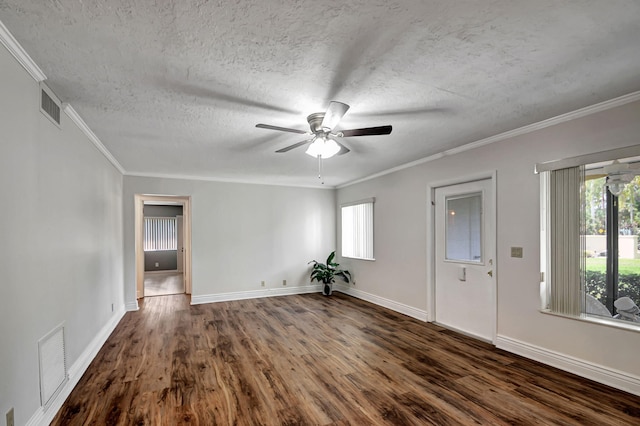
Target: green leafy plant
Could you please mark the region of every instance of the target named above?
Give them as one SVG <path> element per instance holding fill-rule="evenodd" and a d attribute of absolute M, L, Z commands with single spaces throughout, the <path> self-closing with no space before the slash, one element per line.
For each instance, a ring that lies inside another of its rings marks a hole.
<path fill-rule="evenodd" d="M 325 264 L 318 262 L 315 260 L 310 261 L 309 264 L 313 263 L 312 270 L 310 276 L 312 282 L 315 280 L 324 284 L 323 293 L 324 295 L 330 294 L 330 284 L 335 283 L 335 276 L 341 277 L 345 282 L 350 282 L 351 276 L 348 270 L 339 269 L 339 264 L 334 262 L 335 254 L 334 250 L 328 257 Z"/>

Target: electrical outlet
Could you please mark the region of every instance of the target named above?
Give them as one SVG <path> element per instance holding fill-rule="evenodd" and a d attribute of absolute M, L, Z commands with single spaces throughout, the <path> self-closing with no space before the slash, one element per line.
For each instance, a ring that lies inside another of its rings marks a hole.
<path fill-rule="evenodd" d="M 286 279 L 282 281 L 284 287 L 285 286 L 287 285 Z"/>
<path fill-rule="evenodd" d="M 159 262 L 155 262 L 155 267 L 158 268 L 159 266 Z"/>
<path fill-rule="evenodd" d="M 265 287 L 265 281 L 261 281 L 261 286 L 264 287 Z"/>
<path fill-rule="evenodd" d="M 15 426 L 14 417 L 14 410 L 12 407 L 6 414 L 6 425 L 9 426 Z"/>

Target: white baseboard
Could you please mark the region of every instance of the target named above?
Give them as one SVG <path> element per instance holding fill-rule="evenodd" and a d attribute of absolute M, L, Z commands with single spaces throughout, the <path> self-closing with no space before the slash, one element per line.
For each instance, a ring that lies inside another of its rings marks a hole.
<path fill-rule="evenodd" d="M 496 347 L 557 368 L 600 383 L 640 396 L 640 377 L 635 376 L 563 354 L 503 336 L 497 336 Z"/>
<path fill-rule="evenodd" d="M 71 365 L 68 371 L 68 380 L 58 394 L 47 408 L 39 407 L 26 424 L 28 426 L 40 426 L 49 425 L 67 398 L 103 345 L 121 320 L 125 313 L 124 307 L 121 307 L 111 318 L 89 344 L 81 354 L 79 358 Z"/>
<path fill-rule="evenodd" d="M 297 286 L 277 288 L 271 288 L 256 290 L 215 294 L 205 295 L 191 295 L 191 301 L 192 305 L 229 301 L 278 296 L 301 294 L 320 292 L 322 287 L 319 285 L 307 285 L 305 286 Z"/>
<path fill-rule="evenodd" d="M 346 284 L 338 283 L 334 284 L 333 289 L 349 295 L 372 303 L 392 310 L 397 312 L 425 322 L 427 321 L 427 311 L 421 310 L 395 301 L 378 296 L 353 288 Z"/>

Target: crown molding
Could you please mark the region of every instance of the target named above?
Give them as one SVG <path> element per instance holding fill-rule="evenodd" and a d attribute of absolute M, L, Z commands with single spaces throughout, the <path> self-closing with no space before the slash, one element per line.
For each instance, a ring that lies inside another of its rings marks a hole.
<path fill-rule="evenodd" d="M 409 168 L 445 157 L 467 151 L 487 145 L 526 134 L 549 127 L 628 104 L 633 102 L 640 101 L 640 91 L 639 91 L 570 112 L 535 123 L 489 137 L 454 148 L 417 160 L 353 181 L 338 186 L 335 188 L 340 189 Z"/>
<path fill-rule="evenodd" d="M 18 42 L 9 31 L 4 24 L 0 20 L 0 41 L 7 49 L 18 61 L 32 77 L 32 78 L 38 82 L 46 80 L 46 76 L 40 68 L 36 64 Z"/>
<path fill-rule="evenodd" d="M 173 179 L 199 181 L 216 182 L 222 183 L 243 184 L 258 185 L 282 187 L 328 190 L 326 189 L 333 190 L 337 187 L 328 185 L 321 186 L 315 185 L 305 185 L 301 184 L 297 185 L 293 184 L 268 182 L 264 180 L 238 179 L 200 176 L 191 175 L 171 174 L 152 173 L 140 172 L 126 172 L 125 176 L 149 178 L 156 178 Z"/>
<path fill-rule="evenodd" d="M 103 144 L 100 140 L 84 121 L 70 104 L 64 104 L 64 111 L 66 114 L 78 127 L 110 162 L 123 176 L 126 172 L 122 166 Z"/>

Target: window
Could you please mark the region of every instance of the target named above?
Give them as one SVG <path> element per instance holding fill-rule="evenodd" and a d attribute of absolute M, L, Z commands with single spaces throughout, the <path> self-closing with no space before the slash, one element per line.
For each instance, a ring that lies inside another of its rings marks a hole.
<path fill-rule="evenodd" d="M 445 230 L 446 260 L 452 260 L 458 262 L 472 262 L 477 263 L 482 261 L 482 193 L 474 193 L 460 196 L 446 197 L 446 204 L 447 218 Z"/>
<path fill-rule="evenodd" d="M 177 250 L 177 238 L 176 217 L 144 217 L 144 251 L 152 251 Z"/>
<path fill-rule="evenodd" d="M 640 229 L 640 169 L 637 165 L 640 157 L 616 157 L 620 152 L 629 153 L 629 149 L 621 149 L 568 160 L 562 160 L 550 165 L 542 175 L 542 245 L 543 283 L 542 287 L 543 307 L 552 312 L 588 318 L 612 319 L 628 325 L 640 325 L 640 257 L 638 237 Z M 639 147 L 632 147 L 637 154 Z"/>
<path fill-rule="evenodd" d="M 589 302 L 599 308 L 602 304 L 607 310 L 599 309 L 584 313 L 608 317 L 611 314 L 619 315 L 621 319 L 627 319 L 628 309 L 633 307 L 629 302 L 640 305 L 640 253 L 638 249 L 638 233 L 640 223 L 638 213 L 640 197 L 640 178 L 635 176 L 618 195 L 614 195 L 606 186 L 606 176 L 602 176 L 602 169 L 588 170 L 585 180 L 585 253 L 584 283 L 586 296 Z M 630 307 L 625 309 L 626 304 Z"/>
<path fill-rule="evenodd" d="M 374 198 L 347 204 L 341 206 L 342 228 L 342 256 L 361 259 L 374 260 L 373 247 L 373 212 Z"/>

